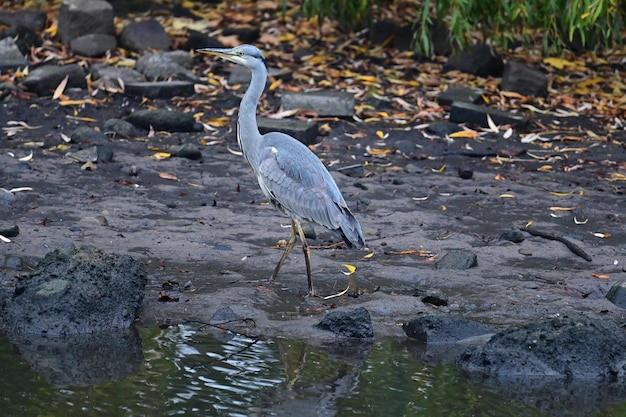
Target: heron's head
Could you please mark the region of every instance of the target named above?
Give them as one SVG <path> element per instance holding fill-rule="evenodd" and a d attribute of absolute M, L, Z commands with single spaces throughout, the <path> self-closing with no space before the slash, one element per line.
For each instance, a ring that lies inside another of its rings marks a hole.
<path fill-rule="evenodd" d="M 235 63 L 248 67 L 252 67 L 256 64 L 262 64 L 267 67 L 263 53 L 257 48 L 254 46 L 245 44 L 232 48 L 208 48 L 196 49 L 199 53 L 214 55 Z"/>

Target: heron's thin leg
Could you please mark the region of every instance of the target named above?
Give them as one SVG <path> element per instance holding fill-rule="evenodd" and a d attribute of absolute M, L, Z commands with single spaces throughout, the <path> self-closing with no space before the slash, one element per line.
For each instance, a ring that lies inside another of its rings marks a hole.
<path fill-rule="evenodd" d="M 288 241 L 284 252 L 276 267 L 271 275 L 269 279 L 270 283 L 274 281 L 286 259 L 293 248 L 295 244 L 296 240 L 296 223 L 292 218 L 291 223 L 291 235 L 289 241 Z"/>
<path fill-rule="evenodd" d="M 313 285 L 311 269 L 310 260 L 310 249 L 307 242 L 304 232 L 299 221 L 294 220 L 297 230 L 301 240 L 305 259 L 306 268 L 308 283 L 309 291 L 308 296 L 312 297 L 316 295 Z"/>

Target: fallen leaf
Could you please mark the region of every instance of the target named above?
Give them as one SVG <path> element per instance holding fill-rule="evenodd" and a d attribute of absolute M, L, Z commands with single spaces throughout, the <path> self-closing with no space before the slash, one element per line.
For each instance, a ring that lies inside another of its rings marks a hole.
<path fill-rule="evenodd" d="M 65 89 L 69 79 L 69 74 L 65 76 L 65 77 L 59 84 L 55 90 L 53 95 L 51 99 L 56 100 L 60 97 L 61 97 Z"/>
<path fill-rule="evenodd" d="M 177 181 L 179 181 L 178 177 L 175 175 L 164 172 L 159 172 L 159 177 L 165 179 Z"/>
<path fill-rule="evenodd" d="M 356 272 L 356 267 L 352 265 L 348 264 L 343 264 L 342 266 L 346 269 L 345 271 L 341 270 L 343 274 L 348 276 L 354 274 L 355 270 Z"/>
<path fill-rule="evenodd" d="M 610 279 L 610 275 L 594 273 L 591 273 L 592 277 L 600 279 Z"/>

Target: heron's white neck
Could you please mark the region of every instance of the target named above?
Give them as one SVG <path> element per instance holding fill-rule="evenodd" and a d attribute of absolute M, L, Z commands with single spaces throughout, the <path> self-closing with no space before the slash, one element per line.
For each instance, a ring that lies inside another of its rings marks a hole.
<path fill-rule="evenodd" d="M 257 104 L 264 90 L 267 78 L 267 70 L 264 64 L 260 62 L 250 68 L 252 75 L 251 82 L 241 102 L 239 111 L 238 126 L 238 135 L 239 144 L 243 152 L 250 157 L 257 154 L 251 150 L 259 145 L 260 136 L 256 119 L 256 114 Z"/>

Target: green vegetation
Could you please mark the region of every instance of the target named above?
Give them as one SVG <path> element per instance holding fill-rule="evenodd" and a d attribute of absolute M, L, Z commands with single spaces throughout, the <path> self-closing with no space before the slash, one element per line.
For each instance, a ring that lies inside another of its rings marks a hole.
<path fill-rule="evenodd" d="M 416 48 L 421 52 L 430 54 L 432 47 L 430 40 L 430 29 L 435 19 L 446 24 L 449 29 L 452 45 L 457 49 L 467 46 L 477 33 L 482 33 L 483 39 L 498 46 L 505 46 L 512 40 L 522 41 L 526 45 L 539 44 L 545 53 L 556 52 L 565 49 L 608 47 L 622 44 L 621 32 L 626 22 L 626 0 L 510 0 L 500 1 L 464 0 L 415 0 L 419 11 L 414 20 Z M 343 24 L 347 22 L 364 22 L 371 17 L 374 6 L 385 6 L 383 0 L 303 0 L 302 5 L 303 11 L 309 16 L 329 17 L 338 20 Z"/>

